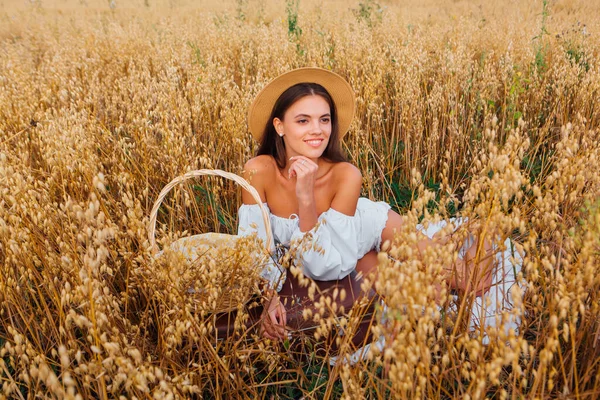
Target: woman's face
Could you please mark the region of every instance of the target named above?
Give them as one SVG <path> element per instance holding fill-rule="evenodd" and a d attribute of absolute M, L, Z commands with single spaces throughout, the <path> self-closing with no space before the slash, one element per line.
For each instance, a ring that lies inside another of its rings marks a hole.
<path fill-rule="evenodd" d="M 331 134 L 332 128 L 330 109 L 329 105 L 323 97 L 316 95 L 310 95 L 301 98 L 288 108 L 284 115 L 283 121 L 276 117 L 273 121 L 274 127 L 279 135 L 283 134 L 283 138 L 286 148 L 287 158 L 300 155 L 313 159 L 319 158 L 326 148 Z"/>

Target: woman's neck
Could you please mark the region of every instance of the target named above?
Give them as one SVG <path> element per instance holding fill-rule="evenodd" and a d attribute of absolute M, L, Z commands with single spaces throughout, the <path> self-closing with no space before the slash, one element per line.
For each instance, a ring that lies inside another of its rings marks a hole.
<path fill-rule="evenodd" d="M 320 179 L 329 172 L 332 163 L 323 157 L 320 157 L 315 159 L 309 158 L 309 159 L 317 164 L 319 168 L 317 174 L 316 179 Z M 286 157 L 286 164 L 283 169 L 280 169 L 280 173 L 284 176 L 287 176 L 290 168 L 294 161 L 290 161 L 289 157 Z"/>

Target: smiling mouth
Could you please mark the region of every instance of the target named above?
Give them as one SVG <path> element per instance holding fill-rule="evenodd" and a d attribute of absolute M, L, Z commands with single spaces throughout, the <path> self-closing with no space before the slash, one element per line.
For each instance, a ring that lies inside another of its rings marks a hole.
<path fill-rule="evenodd" d="M 312 147 L 319 147 L 323 141 L 323 139 L 315 139 L 313 140 L 306 140 L 305 143 Z"/>

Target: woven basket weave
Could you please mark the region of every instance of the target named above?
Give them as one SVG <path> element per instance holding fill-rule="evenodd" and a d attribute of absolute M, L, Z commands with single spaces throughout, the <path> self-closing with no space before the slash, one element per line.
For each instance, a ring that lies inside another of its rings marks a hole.
<path fill-rule="evenodd" d="M 172 180 L 163 188 L 154 204 L 150 214 L 150 219 L 148 229 L 148 238 L 152 249 L 156 257 L 162 254 L 157 245 L 155 236 L 157 215 L 163 200 L 173 187 L 186 180 L 208 175 L 213 176 L 219 176 L 233 181 L 237 183 L 250 193 L 260 208 L 266 231 L 266 245 L 256 255 L 255 263 L 262 264 L 270 257 L 269 251 L 273 243 L 273 238 L 269 214 L 265 208 L 257 191 L 243 178 L 235 174 L 216 169 L 202 169 L 189 172 Z M 170 244 L 170 249 L 182 254 L 186 261 L 190 263 L 196 262 L 201 257 L 209 252 L 218 253 L 218 249 L 235 247 L 237 240 L 240 236 L 208 232 L 202 234 L 181 238 Z M 240 302 L 245 303 L 250 297 L 253 288 L 249 287 L 241 291 L 239 287 L 231 290 L 223 290 L 223 295 L 217 301 L 213 311 L 218 313 L 227 312 L 235 309 Z M 204 300 L 202 288 L 189 288 L 188 293 L 193 296 L 194 300 L 199 303 Z"/>

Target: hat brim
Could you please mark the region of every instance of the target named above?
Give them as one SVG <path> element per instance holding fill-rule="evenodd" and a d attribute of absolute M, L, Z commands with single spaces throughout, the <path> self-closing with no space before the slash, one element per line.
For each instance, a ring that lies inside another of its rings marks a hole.
<path fill-rule="evenodd" d="M 251 105 L 248 112 L 248 127 L 255 140 L 260 141 L 275 104 L 277 100 L 285 90 L 299 83 L 315 83 L 324 87 L 332 98 L 337 110 L 339 133 L 340 139 L 346 134 L 350 126 L 355 110 L 355 100 L 354 93 L 349 83 L 338 74 L 321 68 L 309 67 L 296 69 L 280 75 L 269 83 L 260 91 Z"/>

